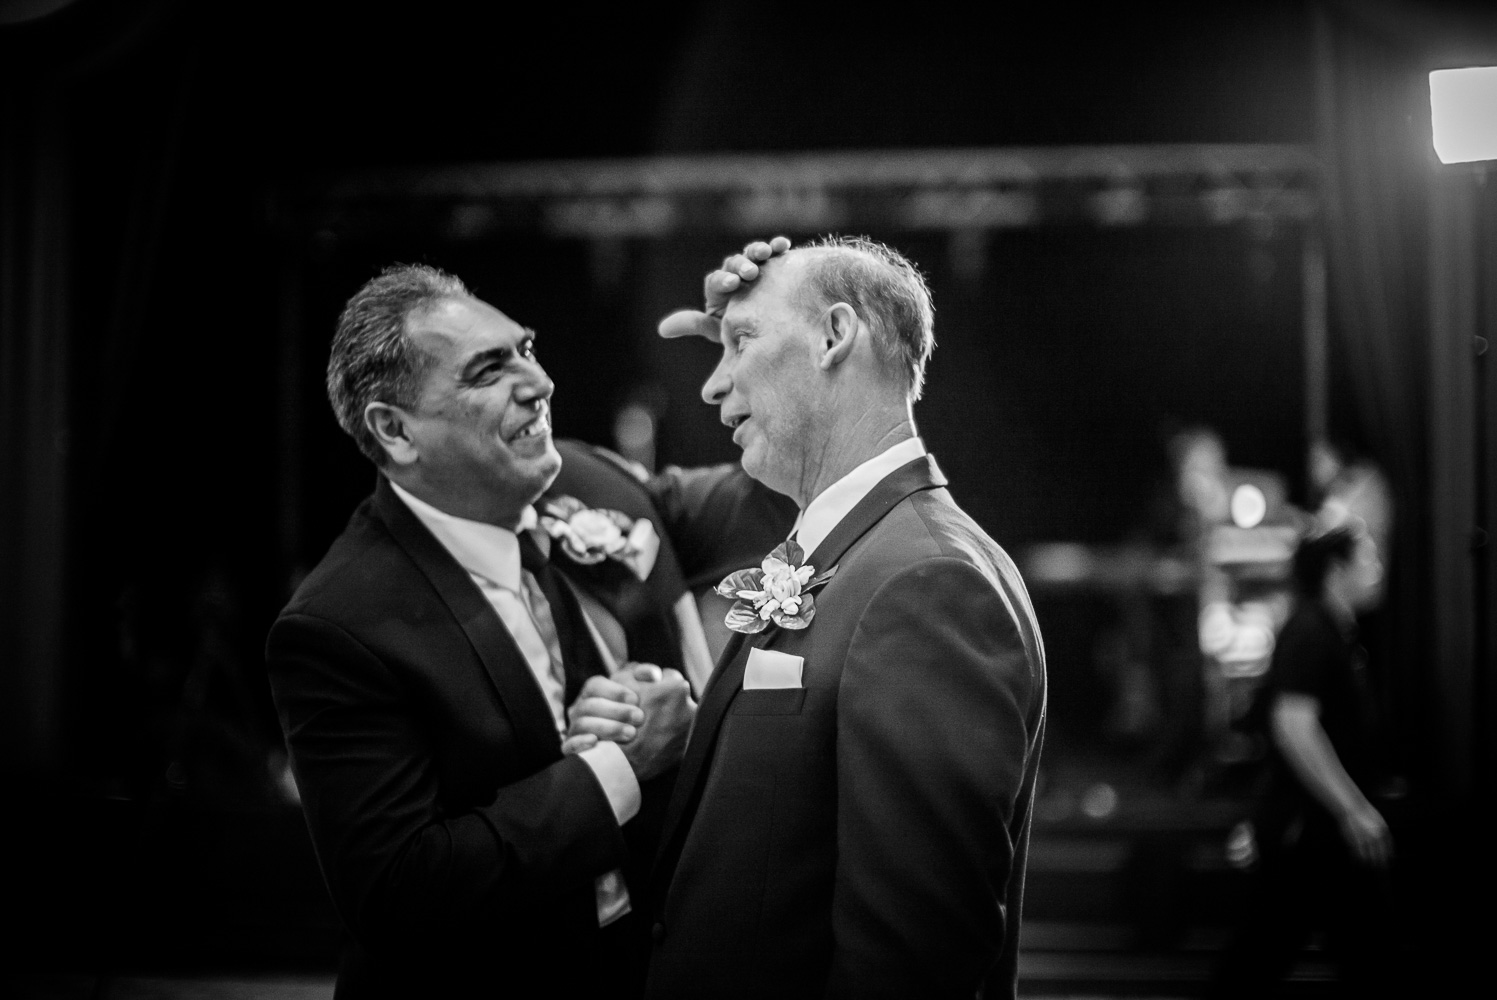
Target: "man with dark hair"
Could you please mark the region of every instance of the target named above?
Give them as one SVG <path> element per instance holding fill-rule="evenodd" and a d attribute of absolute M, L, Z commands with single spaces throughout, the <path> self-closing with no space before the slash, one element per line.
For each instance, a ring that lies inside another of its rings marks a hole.
<path fill-rule="evenodd" d="M 1383 591 L 1383 570 L 1374 541 L 1361 526 L 1348 523 L 1306 536 L 1295 552 L 1292 571 L 1299 592 L 1297 607 L 1281 631 L 1253 712 L 1270 736 L 1270 781 L 1254 823 L 1261 863 L 1254 898 L 1216 972 L 1215 995 L 1227 997 L 1264 997 L 1285 974 L 1316 924 L 1323 926 L 1351 996 L 1398 995 L 1394 914 L 1388 874 L 1394 846 L 1387 822 L 1371 801 L 1381 777 L 1376 703 L 1357 635 L 1356 617 L 1378 605 Z"/>
<path fill-rule="evenodd" d="M 1013 561 L 956 505 L 916 432 L 911 411 L 933 343 L 931 296 L 918 270 L 894 250 L 865 239 L 830 239 L 764 260 L 737 256 L 707 278 L 708 311 L 668 316 L 661 333 L 701 335 L 721 344 L 722 357 L 702 390 L 742 450 L 742 466 L 755 480 L 795 500 L 801 511 L 793 536 L 752 570 L 729 575 L 718 592 L 735 600 L 726 622 L 735 632 L 706 689 L 664 824 L 652 885 L 649 997 L 1013 997 L 1025 866 L 1046 699 L 1043 645 L 1027 594 Z M 584 700 L 572 728 L 607 738 L 617 723 L 590 719 Z"/>
<path fill-rule="evenodd" d="M 654 532 L 661 517 L 638 480 L 590 448 L 551 439 L 550 402 L 554 387 L 535 356 L 535 334 L 469 293 L 459 280 L 432 267 L 389 268 L 350 299 L 339 321 L 328 367 L 328 394 L 341 425 L 380 469 L 376 487 L 277 619 L 267 641 L 268 672 L 317 856 L 349 935 L 337 983 L 339 997 L 497 995 L 519 983 L 545 994 L 632 993 L 643 965 L 642 880 L 633 865 L 649 854 L 649 816 L 662 807 L 696 707 L 684 675 L 707 649 L 669 539 Z M 572 741 L 562 753 L 565 712 L 587 680 L 611 698 L 625 742 Z"/>
<path fill-rule="evenodd" d="M 1270 701 L 1269 722 L 1277 761 L 1282 765 L 1275 791 L 1299 808 L 1318 805 L 1317 819 L 1333 818 L 1348 851 L 1359 863 L 1378 868 L 1387 866 L 1393 846 L 1387 825 L 1363 792 L 1373 783 L 1378 755 L 1375 726 L 1376 710 L 1361 651 L 1355 644 L 1357 616 L 1377 606 L 1383 593 L 1383 568 L 1372 537 L 1352 526 L 1339 526 L 1304 540 L 1294 555 L 1294 572 L 1301 603 L 1281 632 L 1265 686 Z"/>
<path fill-rule="evenodd" d="M 412 313 L 429 309 L 445 298 L 459 299 L 471 297 L 461 280 L 426 264 L 388 267 L 381 275 L 365 284 L 344 306 L 332 345 L 326 380 L 328 397 L 340 426 L 376 466 L 383 467 L 389 456 L 365 421 L 365 409 L 371 402 L 381 400 L 408 407 L 414 404 L 422 388 L 421 382 L 432 359 L 407 336 L 406 317 Z"/>

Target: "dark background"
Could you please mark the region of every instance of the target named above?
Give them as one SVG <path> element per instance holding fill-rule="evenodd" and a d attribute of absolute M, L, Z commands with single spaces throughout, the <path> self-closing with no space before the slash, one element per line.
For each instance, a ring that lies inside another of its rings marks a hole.
<path fill-rule="evenodd" d="M 443 265 L 543 337 L 543 359 L 558 383 L 557 430 L 607 443 L 614 410 L 642 388 L 666 390 L 662 461 L 730 460 L 732 446 L 694 395 L 711 353 L 684 348 L 673 366 L 651 342 L 657 303 L 690 304 L 706 267 L 752 234 L 726 232 L 631 248 L 621 282 L 591 283 L 582 242 L 509 237 L 473 245 L 418 227 L 367 237 L 279 224 L 278 205 L 312 202 L 338 178 L 374 167 L 701 152 L 1178 142 L 1305 142 L 1311 139 L 1309 11 L 1301 4 L 1159 5 L 1097 13 L 1068 9 L 927 10 L 895 19 L 854 4 L 666 4 L 649 15 L 539 6 L 518 13 L 439 1 L 389 15 L 337 4 L 78 4 L 0 35 L 16 120 L 25 121 L 27 88 L 36 86 L 68 204 L 69 415 L 69 556 L 88 565 L 70 580 L 72 606 L 106 619 L 119 594 L 135 587 L 170 620 L 215 573 L 239 592 L 252 634 L 285 599 L 288 574 L 315 561 L 373 477 L 330 419 L 319 384 L 328 335 L 344 298 L 379 267 L 399 259 Z M 928 397 L 916 415 L 974 513 L 1008 546 L 1046 539 L 1117 540 L 1138 523 L 1165 464 L 1164 438 L 1172 426 L 1202 421 L 1221 429 L 1235 463 L 1278 469 L 1303 486 L 1299 234 L 1232 229 L 1015 231 L 989 247 L 993 273 L 965 284 L 949 270 L 941 237 L 901 238 L 900 245 L 930 273 L 940 317 Z M 96 692 L 110 689 L 112 634 L 91 628 L 70 637 L 85 674 L 61 717 L 67 755 L 113 754 L 97 735 L 125 721 Z M 295 552 L 282 551 L 279 424 L 290 405 L 302 439 Z M 290 307 L 304 344 L 299 399 L 282 399 L 277 340 Z M 305 259 L 304 286 L 287 305 L 283 260 Z"/>
<path fill-rule="evenodd" d="M 75 0 L 48 16 L 0 25 L 1 235 L 6 256 L 8 429 L 23 429 L 42 358 L 56 384 L 60 494 L 44 507 L 63 637 L 46 666 L 18 656 L 10 676 L 6 770 L 23 823 L 19 890 L 37 915 L 21 945 L 43 964 L 106 967 L 325 963 L 334 927 L 298 823 L 274 781 L 278 738 L 259 659 L 264 632 L 299 574 L 315 562 L 374 477 L 330 417 L 319 379 L 340 304 L 384 263 L 421 260 L 454 270 L 480 295 L 540 332 L 542 359 L 557 382 L 557 432 L 607 444 L 618 406 L 643 397 L 659 408 L 661 462 L 729 461 L 733 446 L 694 393 L 712 360 L 705 347 L 657 344 L 652 326 L 664 309 L 695 302 L 703 271 L 755 233 L 724 230 L 625 244 L 623 258 L 604 274 L 584 242 L 513 233 L 472 241 L 418 221 L 370 231 L 319 224 L 315 210 L 340 179 L 384 168 L 674 154 L 1200 143 L 1326 143 L 1316 116 L 1317 30 L 1349 30 L 1447 52 L 1496 37 L 1483 4 L 1206 3 L 921 5 L 673 2 L 645 7 L 475 4 L 436 0 L 410 5 Z M 1012 552 L 1045 540 L 1114 544 L 1147 529 L 1173 429 L 1203 423 L 1221 432 L 1233 464 L 1277 471 L 1296 502 L 1307 502 L 1300 227 L 1066 228 L 993 234 L 981 275 L 963 275 L 943 236 L 881 233 L 927 270 L 937 303 L 937 346 L 917 420 L 965 506 Z M 1050 752 L 1095 746 L 1087 640 L 1088 613 L 1058 607 L 1047 621 L 1057 725 Z M 1330 423 L 1336 435 L 1380 458 L 1378 429 L 1356 405 L 1352 347 L 1338 339 L 1332 349 Z M 26 507 L 29 465 L 14 464 L 6 516 Z M 1432 712 L 1451 698 L 1413 685 Z M 1440 757 L 1414 758 L 1434 775 Z"/>

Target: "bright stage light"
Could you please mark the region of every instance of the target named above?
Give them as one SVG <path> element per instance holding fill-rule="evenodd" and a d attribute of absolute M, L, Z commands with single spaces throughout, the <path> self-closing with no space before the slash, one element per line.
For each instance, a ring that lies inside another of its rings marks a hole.
<path fill-rule="evenodd" d="M 1443 164 L 1497 159 L 1497 67 L 1473 67 L 1433 71 L 1429 75 L 1434 148 Z"/>
<path fill-rule="evenodd" d="M 1254 528 L 1262 522 L 1267 512 L 1267 499 L 1262 489 L 1254 484 L 1248 483 L 1238 486 L 1232 495 L 1230 503 L 1230 513 L 1234 523 L 1240 528 Z"/>

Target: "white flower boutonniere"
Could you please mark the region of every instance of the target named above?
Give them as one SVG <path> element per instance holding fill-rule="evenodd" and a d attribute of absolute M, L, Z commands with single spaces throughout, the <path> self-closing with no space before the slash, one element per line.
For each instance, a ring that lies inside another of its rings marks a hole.
<path fill-rule="evenodd" d="M 730 630 L 748 634 L 761 632 L 771 623 L 787 629 L 803 629 L 809 625 L 815 613 L 815 601 L 810 591 L 819 588 L 835 575 L 836 566 L 816 576 L 813 566 L 804 563 L 806 555 L 800 545 L 792 539 L 776 547 L 763 561 L 760 567 L 737 571 L 724 578 L 715 589 L 719 595 L 737 599 L 724 620 Z"/>
<path fill-rule="evenodd" d="M 611 558 L 624 564 L 642 581 L 647 578 L 658 554 L 660 541 L 652 523 L 646 518 L 635 520 L 616 510 L 590 508 L 570 495 L 549 498 L 539 517 L 539 524 L 553 540 L 558 541 L 569 558 L 581 565 L 593 565 Z"/>

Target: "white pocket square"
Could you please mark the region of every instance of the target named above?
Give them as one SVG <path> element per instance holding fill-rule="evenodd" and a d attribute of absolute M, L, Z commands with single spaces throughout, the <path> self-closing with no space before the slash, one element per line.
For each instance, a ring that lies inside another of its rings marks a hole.
<path fill-rule="evenodd" d="M 802 688 L 803 657 L 755 647 L 750 649 L 742 686 L 744 690 Z"/>

